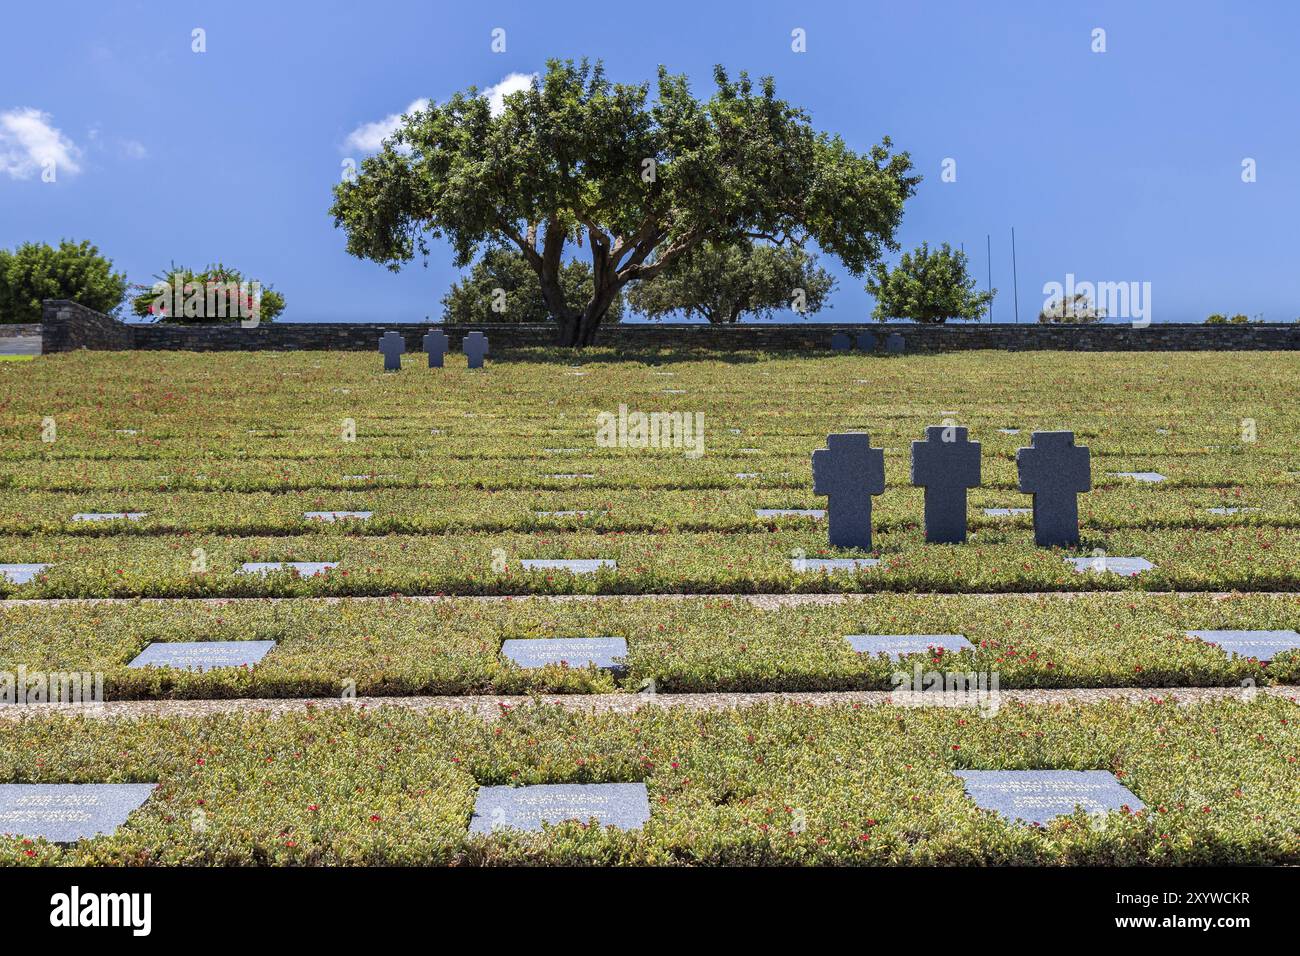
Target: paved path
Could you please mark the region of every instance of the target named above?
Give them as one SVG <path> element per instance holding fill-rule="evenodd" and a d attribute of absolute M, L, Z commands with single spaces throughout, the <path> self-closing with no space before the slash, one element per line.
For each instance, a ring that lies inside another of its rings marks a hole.
<path fill-rule="evenodd" d="M 0 720 L 14 720 L 56 712 L 96 719 L 121 719 L 145 717 L 194 717 L 245 712 L 266 712 L 276 716 L 318 709 L 393 707 L 417 711 L 440 710 L 463 712 L 490 719 L 506 710 L 541 703 L 555 705 L 571 712 L 606 713 L 631 713 L 643 707 L 685 708 L 693 710 L 717 710 L 766 704 L 801 704 L 818 707 L 841 705 L 877 706 L 892 703 L 908 706 L 977 706 L 941 693 L 926 695 L 923 701 L 886 691 L 680 694 L 613 694 L 591 695 L 370 697 L 345 700 L 337 698 L 119 701 L 82 705 L 54 705 L 0 706 Z M 1235 686 L 1211 688 L 1127 688 L 1016 690 L 999 691 L 995 705 L 1090 705 L 1113 699 L 1131 702 L 1173 698 L 1183 706 L 1213 700 L 1233 699 L 1245 701 L 1262 696 L 1282 697 L 1296 702 L 1300 689 L 1289 685 L 1245 689 Z M 988 699 L 984 700 L 984 710 L 991 710 Z"/>
<path fill-rule="evenodd" d="M 0 355 L 42 355 L 42 340 L 40 335 L 35 336 L 24 336 L 0 337 Z"/>

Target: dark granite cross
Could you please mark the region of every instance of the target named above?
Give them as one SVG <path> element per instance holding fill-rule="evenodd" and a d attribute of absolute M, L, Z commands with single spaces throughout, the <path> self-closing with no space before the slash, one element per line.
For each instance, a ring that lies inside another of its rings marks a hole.
<path fill-rule="evenodd" d="M 401 369 L 401 355 L 406 351 L 404 338 L 400 333 L 393 331 L 386 331 L 379 341 L 379 350 L 384 354 L 384 371 L 396 371 Z"/>
<path fill-rule="evenodd" d="M 445 354 L 449 344 L 447 335 L 441 330 L 430 329 L 422 338 L 422 347 L 428 356 L 428 368 L 443 368 Z"/>
<path fill-rule="evenodd" d="M 462 349 L 468 360 L 468 369 L 483 368 L 484 358 L 488 351 L 488 338 L 481 332 L 474 331 L 465 336 L 462 343 Z"/>
<path fill-rule="evenodd" d="M 1018 449 L 1016 458 L 1019 477 L 1019 491 L 1033 495 L 1033 520 L 1036 544 L 1040 546 L 1076 546 L 1079 542 L 1077 494 L 1090 491 L 1090 455 L 1087 447 L 1074 445 L 1074 433 L 1069 431 L 1033 432 L 1031 446 Z"/>
<path fill-rule="evenodd" d="M 812 457 L 814 494 L 828 496 L 829 542 L 832 546 L 871 549 L 871 496 L 883 493 L 885 486 L 883 450 L 870 448 L 869 434 L 864 433 L 829 434 L 826 449 L 815 450 Z"/>
<path fill-rule="evenodd" d="M 968 441 L 967 427 L 938 425 L 926 427 L 926 440 L 912 442 L 911 484 L 924 488 L 924 517 L 926 541 L 932 543 L 963 543 L 967 536 L 967 489 L 980 485 L 981 476 L 980 443 Z"/>

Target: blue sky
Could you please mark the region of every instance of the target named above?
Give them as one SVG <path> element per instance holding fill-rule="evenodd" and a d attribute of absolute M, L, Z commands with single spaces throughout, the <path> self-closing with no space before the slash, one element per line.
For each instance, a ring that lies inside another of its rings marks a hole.
<path fill-rule="evenodd" d="M 367 128 L 417 101 L 540 71 L 548 57 L 601 58 L 615 81 L 650 81 L 661 63 L 690 77 L 697 95 L 710 95 L 712 64 L 776 77 L 778 94 L 809 110 L 815 125 L 864 150 L 887 133 L 925 178 L 904 216 L 899 241 L 963 244 L 982 286 L 987 281 L 986 236 L 991 234 L 995 321 L 1013 319 L 1010 228 L 1016 229 L 1021 321 L 1034 319 L 1049 281 L 1150 282 L 1153 321 L 1199 321 L 1212 312 L 1241 312 L 1279 322 L 1300 317 L 1300 124 L 1294 59 L 1300 41 L 1300 3 L 1134 2 L 681 3 L 628 4 L 364 2 L 202 2 L 72 3 L 44 0 L 5 6 L 0 43 L 0 247 L 31 240 L 90 239 L 135 281 L 145 282 L 172 262 L 196 266 L 220 259 L 272 284 L 287 296 L 286 320 L 419 320 L 440 315 L 439 299 L 456 274 L 444 247 L 398 274 L 348 256 L 327 212 L 344 158 L 361 159 Z M 842 278 L 825 320 L 865 319 L 873 304 L 862 283 L 828 262 Z M 42 182 L 40 160 L 54 156 L 57 181 Z M 806 53 L 792 52 L 791 30 L 806 30 Z M 206 53 L 191 52 L 193 29 L 206 30 Z M 506 30 L 506 52 L 491 52 L 491 32 Z M 956 161 L 956 182 L 942 182 L 943 161 Z M 1092 52 L 1096 28 L 1105 30 L 1105 53 Z M 1256 182 L 1242 182 L 1246 159 L 1255 160 Z"/>

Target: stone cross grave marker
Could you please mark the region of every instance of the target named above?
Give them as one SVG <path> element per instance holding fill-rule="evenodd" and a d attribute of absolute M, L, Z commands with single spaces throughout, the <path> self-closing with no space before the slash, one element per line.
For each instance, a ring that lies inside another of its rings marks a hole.
<path fill-rule="evenodd" d="M 812 458 L 814 494 L 828 496 L 828 525 L 829 543 L 836 547 L 871 549 L 871 496 L 881 494 L 885 488 L 884 458 L 883 450 L 870 448 L 870 436 L 866 433 L 829 434 L 826 448 L 814 451 Z"/>
<path fill-rule="evenodd" d="M 152 642 L 127 666 L 131 668 L 162 667 L 201 672 L 218 668 L 252 666 L 260 662 L 265 655 L 276 646 L 274 640 L 258 641 L 207 641 L 185 642 Z"/>
<path fill-rule="evenodd" d="M 1073 432 L 1065 431 L 1039 432 L 1032 432 L 1031 447 L 1018 448 L 1016 457 L 1020 491 L 1032 495 L 1035 542 L 1039 547 L 1076 546 L 1079 542 L 1078 511 L 1077 495 L 1091 489 L 1090 454 L 1087 446 L 1075 446 Z"/>
<path fill-rule="evenodd" d="M 967 489 L 979 486 L 981 478 L 980 443 L 969 441 L 966 426 L 927 426 L 925 441 L 913 441 L 911 483 L 924 489 L 924 513 L 925 541 L 932 543 L 964 543 L 967 536 Z"/>
<path fill-rule="evenodd" d="M 404 338 L 401 333 L 389 330 L 385 332 L 379 340 L 379 351 L 384 355 L 384 371 L 398 371 L 401 367 L 401 356 L 406 350 Z"/>
<path fill-rule="evenodd" d="M 83 784 L 0 784 L 0 832 L 32 839 L 42 837 L 54 843 L 69 843 L 103 834 L 111 834 L 126 821 L 128 815 L 144 803 L 155 788 L 155 784 L 115 784 L 87 783 Z"/>
<path fill-rule="evenodd" d="M 484 364 L 484 358 L 489 350 L 488 337 L 481 332 L 475 331 L 465 336 L 462 343 L 462 349 L 468 360 L 468 367 L 472 369 L 477 368 L 482 368 Z"/>
<path fill-rule="evenodd" d="M 555 825 L 572 819 L 585 823 L 594 818 L 601 826 L 608 825 L 627 830 L 638 829 L 649 820 L 651 810 L 645 783 L 604 783 L 600 784 L 543 784 L 515 787 L 507 785 L 480 787 L 477 793 L 474 813 L 469 828 L 470 834 L 489 834 L 498 829 L 541 831 L 543 823 Z"/>
<path fill-rule="evenodd" d="M 1010 822 L 1018 820 L 1044 825 L 1057 816 L 1072 814 L 1077 806 L 1090 814 L 1102 814 L 1126 806 L 1135 811 L 1143 808 L 1144 804 L 1108 771 L 1044 770 L 971 770 L 954 772 L 963 780 L 967 794 L 982 808 L 996 811 Z"/>
<path fill-rule="evenodd" d="M 428 368 L 442 368 L 444 364 L 444 356 L 449 346 L 449 341 L 445 332 L 437 329 L 431 329 L 422 337 L 422 350 L 428 354 Z"/>

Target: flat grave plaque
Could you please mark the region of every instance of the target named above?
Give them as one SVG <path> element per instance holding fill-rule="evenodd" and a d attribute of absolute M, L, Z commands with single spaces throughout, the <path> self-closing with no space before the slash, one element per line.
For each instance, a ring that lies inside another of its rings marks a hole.
<path fill-rule="evenodd" d="M 0 832 L 28 838 L 44 838 L 56 843 L 70 843 L 102 834 L 112 834 L 125 822 L 130 813 L 140 807 L 155 789 L 155 784 L 90 784 L 0 784 Z"/>
<path fill-rule="evenodd" d="M 1076 573 L 1113 573 L 1128 576 L 1132 576 L 1155 567 L 1150 561 L 1141 557 L 1107 557 L 1091 557 L 1065 558 L 1067 562 L 1072 564 Z"/>
<path fill-rule="evenodd" d="M 318 521 L 328 523 L 332 523 L 342 520 L 368 520 L 374 513 L 370 511 L 309 511 L 304 513 L 304 518 L 310 521 Z"/>
<path fill-rule="evenodd" d="M 613 570 L 617 568 L 616 560 L 608 559 L 522 559 L 521 564 L 524 570 L 557 570 L 568 571 L 574 574 L 596 573 L 604 567 Z"/>
<path fill-rule="evenodd" d="M 823 509 L 755 509 L 755 516 L 761 518 L 800 517 L 820 520 L 825 518 L 827 512 Z"/>
<path fill-rule="evenodd" d="M 1280 653 L 1300 649 L 1300 634 L 1293 630 L 1192 630 L 1187 632 L 1191 636 L 1216 645 L 1233 656 L 1256 659 L 1262 662 L 1270 662 Z"/>
<path fill-rule="evenodd" d="M 628 651 L 625 639 L 616 637 L 508 639 L 502 643 L 501 654 L 521 667 L 530 669 L 543 667 L 549 664 L 564 663 L 571 667 L 584 667 L 588 665 L 611 670 L 623 670 Z"/>
<path fill-rule="evenodd" d="M 1143 472 L 1110 472 L 1112 476 L 1129 478 L 1137 482 L 1150 483 L 1159 483 L 1167 480 L 1166 476 L 1157 472 L 1147 471 Z"/>
<path fill-rule="evenodd" d="M 11 584 L 23 584 L 30 583 L 51 565 L 47 563 L 32 563 L 20 564 L 0 564 L 0 575 L 7 579 Z"/>
<path fill-rule="evenodd" d="M 570 820 L 585 822 L 595 818 L 600 824 L 627 830 L 640 829 L 650 818 L 648 794 L 644 783 L 606 783 L 602 784 L 545 784 L 520 787 L 502 786 L 481 787 L 477 793 L 475 809 L 469 828 L 471 834 L 489 834 L 497 829 L 506 828 L 527 831 L 541 831 L 543 824 L 556 824 Z"/>
<path fill-rule="evenodd" d="M 296 571 L 300 576 L 305 577 L 321 574 L 336 567 L 339 562 L 292 562 L 247 562 L 241 565 L 238 573 L 266 575 L 280 571 Z"/>
<path fill-rule="evenodd" d="M 252 666 L 260 662 L 275 645 L 276 641 L 260 641 L 156 642 L 149 644 L 128 666 L 132 668 L 161 667 L 200 672 L 219 668 Z"/>
<path fill-rule="evenodd" d="M 797 572 L 821 572 L 828 573 L 836 571 L 856 571 L 876 567 L 881 563 L 879 559 L 869 558 L 835 558 L 831 559 L 813 558 L 791 559 L 791 568 Z"/>
<path fill-rule="evenodd" d="M 1103 813 L 1126 806 L 1135 811 L 1143 808 L 1144 804 L 1108 771 L 1041 770 L 973 770 L 954 772 L 964 781 L 966 793 L 979 807 L 996 811 L 1011 822 L 1018 820 L 1044 825 L 1057 816 L 1072 814 L 1077 806 L 1090 814 Z"/>
<path fill-rule="evenodd" d="M 929 653 L 930 648 L 940 648 L 954 653 L 974 647 L 964 635 L 947 634 L 913 635 L 847 635 L 845 639 L 854 652 L 875 655 L 881 653 L 887 653 L 891 660 L 898 661 L 904 655 Z"/>

